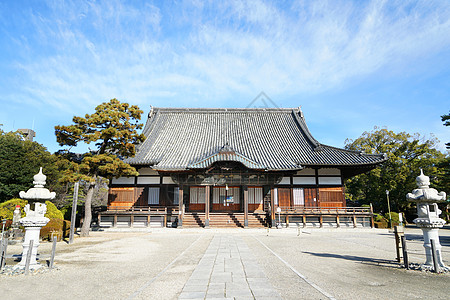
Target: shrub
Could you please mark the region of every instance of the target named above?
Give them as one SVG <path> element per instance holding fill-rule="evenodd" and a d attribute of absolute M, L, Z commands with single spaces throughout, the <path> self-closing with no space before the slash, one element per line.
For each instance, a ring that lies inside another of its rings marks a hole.
<path fill-rule="evenodd" d="M 374 222 L 387 222 L 385 218 L 381 215 L 377 213 L 374 213 Z"/>
<path fill-rule="evenodd" d="M 69 236 L 70 230 L 70 221 L 59 219 L 51 219 L 47 224 L 47 225 L 42 228 L 40 232 L 40 236 L 42 240 L 47 240 L 51 241 L 52 233 L 54 233 L 58 236 L 58 240 L 60 240 L 60 238 L 65 238 Z"/>
<path fill-rule="evenodd" d="M 388 222 L 384 220 L 382 221 L 374 222 L 375 228 L 388 228 Z"/>
<path fill-rule="evenodd" d="M 25 218 L 25 213 L 23 209 L 28 202 L 25 200 L 17 198 L 12 199 L 4 202 L 0 204 L 0 217 L 1 219 L 5 219 L 12 220 L 13 218 L 13 213 L 17 204 L 21 206 L 21 216 Z"/>
<path fill-rule="evenodd" d="M 399 214 L 395 212 L 391 212 L 390 215 L 391 213 L 391 220 L 393 224 L 397 223 L 398 225 L 399 221 Z M 389 213 L 386 213 L 385 216 L 386 220 L 389 220 Z"/>
<path fill-rule="evenodd" d="M 16 205 L 20 205 L 21 209 L 21 217 L 25 217 L 25 213 L 24 208 L 28 201 L 23 199 L 15 198 L 0 204 L 0 219 L 6 219 L 13 220 L 13 213 L 15 209 Z M 51 201 L 46 201 L 47 209 L 45 216 L 50 219 L 64 219 L 64 216 Z"/>
<path fill-rule="evenodd" d="M 57 208 L 52 202 L 48 201 L 44 202 L 47 206 L 47 211 L 45 215 L 45 217 L 49 218 L 50 219 L 58 219 L 63 220 L 64 218 L 64 216 L 61 211 L 57 209 Z"/>

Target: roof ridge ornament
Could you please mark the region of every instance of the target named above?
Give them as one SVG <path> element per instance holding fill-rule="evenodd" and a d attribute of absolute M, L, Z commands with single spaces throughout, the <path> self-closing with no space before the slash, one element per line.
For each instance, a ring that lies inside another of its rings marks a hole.
<path fill-rule="evenodd" d="M 223 147 L 222 145 L 222 148 L 217 152 L 220 153 L 236 153 L 236 151 L 230 146 L 228 142 L 227 141 Z"/>

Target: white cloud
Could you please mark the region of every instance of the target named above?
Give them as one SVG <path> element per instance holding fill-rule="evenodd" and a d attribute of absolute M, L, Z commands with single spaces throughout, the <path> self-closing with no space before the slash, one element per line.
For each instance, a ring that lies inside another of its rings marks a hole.
<path fill-rule="evenodd" d="M 28 57 L 21 57 L 17 63 L 22 66 L 22 78 L 20 84 L 31 99 L 64 109 L 80 101 L 91 105 L 112 97 L 124 97 L 138 103 L 161 102 L 168 98 L 188 97 L 200 101 L 201 105 L 210 105 L 210 100 L 223 101 L 237 94 L 249 99 L 262 90 L 274 97 L 324 91 L 384 70 L 395 73 L 397 68 L 402 69 L 425 57 L 447 50 L 450 45 L 450 20 L 449 5 L 444 2 L 397 3 L 376 1 L 361 4 L 336 1 L 323 1 L 299 2 L 292 7 L 281 7 L 265 1 L 233 1 L 219 4 L 215 1 L 200 4 L 195 2 L 183 3 L 184 11 L 178 11 L 175 5 L 168 8 L 143 4 L 139 6 L 118 1 L 49 2 L 50 14 L 32 10 L 30 16 L 37 36 L 31 40 L 22 39 L 18 42 L 25 48 L 34 48 Z M 179 17 L 183 20 L 178 23 L 172 21 Z"/>

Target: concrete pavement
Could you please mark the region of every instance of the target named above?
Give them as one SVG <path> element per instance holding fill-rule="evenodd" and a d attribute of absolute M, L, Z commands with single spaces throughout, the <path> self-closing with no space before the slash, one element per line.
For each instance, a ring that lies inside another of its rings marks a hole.
<path fill-rule="evenodd" d="M 239 236 L 227 235 L 215 235 L 209 246 L 181 292 L 179 299 L 275 299 L 281 299 L 280 295 L 272 286 L 266 275 L 261 269 L 248 247 Z"/>
<path fill-rule="evenodd" d="M 0 274 L 0 295 L 6 299 L 71 299 L 75 298 L 88 299 L 262 299 L 363 299 L 448 299 L 450 274 L 437 274 L 403 269 L 395 260 L 395 247 L 394 236 L 386 230 L 308 230 L 298 236 L 296 229 L 265 230 L 247 229 L 152 229 L 151 232 L 93 232 L 89 238 L 76 238 L 74 244 L 58 243 L 55 261 L 57 269 L 50 272 L 27 276 L 22 275 L 11 277 Z M 420 230 L 408 228 L 406 232 L 411 263 L 425 262 Z M 450 229 L 442 229 L 441 234 L 442 252 L 445 264 L 450 264 Z M 41 243 L 40 254 L 48 255 L 51 249 L 51 243 Z M 8 254 L 20 253 L 22 247 L 18 244 L 8 247 Z"/>

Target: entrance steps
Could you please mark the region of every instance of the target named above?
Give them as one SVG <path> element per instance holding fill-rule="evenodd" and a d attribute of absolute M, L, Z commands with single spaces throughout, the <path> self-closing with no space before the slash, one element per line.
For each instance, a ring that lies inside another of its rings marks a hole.
<path fill-rule="evenodd" d="M 210 227 L 219 228 L 233 228 L 237 227 L 244 228 L 244 213 L 234 212 L 221 212 L 219 213 L 210 213 L 210 221 L 209 223 Z M 183 223 L 183 227 L 205 227 L 205 212 L 190 212 L 184 214 Z M 248 213 L 248 227 L 253 228 L 259 228 L 267 226 L 266 217 L 266 213 Z"/>

